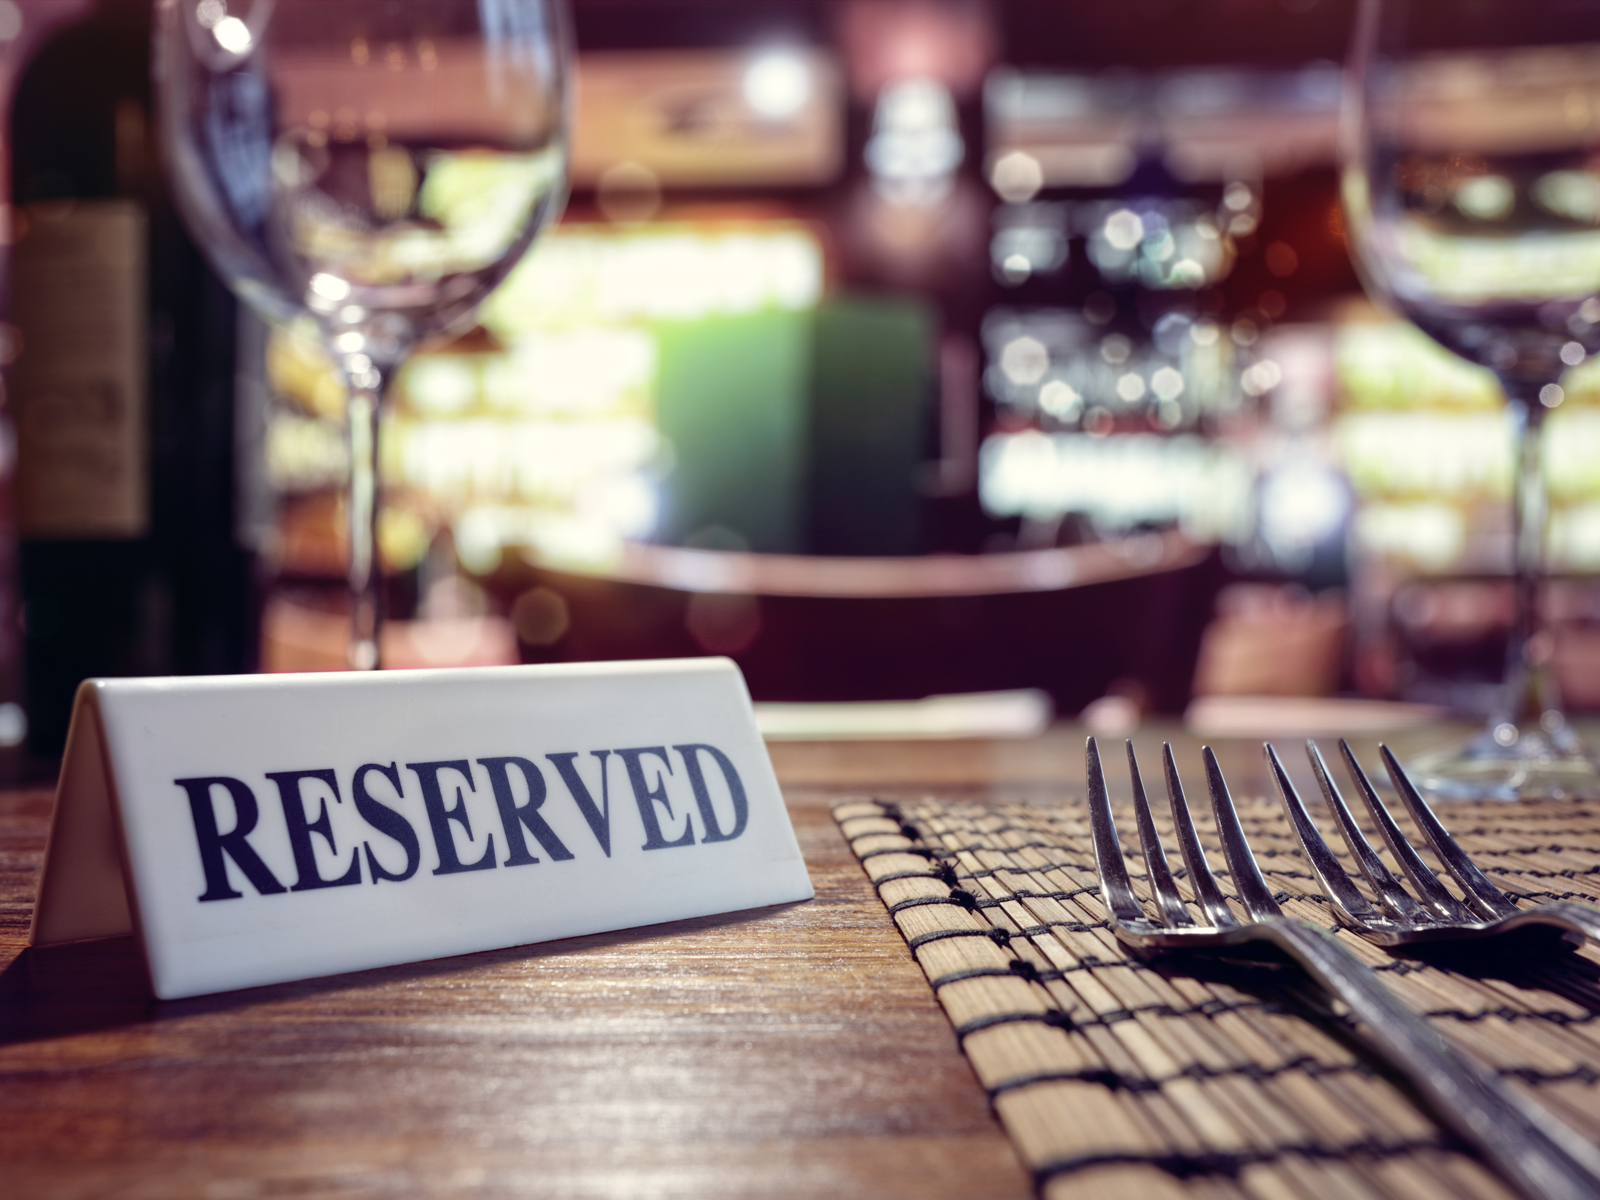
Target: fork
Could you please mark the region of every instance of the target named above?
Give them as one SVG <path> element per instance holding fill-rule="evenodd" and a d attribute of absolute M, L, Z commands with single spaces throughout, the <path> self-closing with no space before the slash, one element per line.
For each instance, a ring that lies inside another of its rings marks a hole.
<path fill-rule="evenodd" d="M 1521 910 L 1485 876 L 1440 822 L 1387 746 L 1378 747 L 1384 766 L 1405 807 L 1449 874 L 1460 884 L 1466 903 L 1456 899 L 1417 853 L 1393 819 L 1343 737 L 1338 744 L 1348 772 L 1382 838 L 1417 895 L 1413 898 L 1384 864 L 1354 820 L 1314 741 L 1307 741 L 1307 752 L 1316 780 L 1347 848 L 1379 900 L 1376 906 L 1359 891 L 1318 830 L 1270 743 L 1265 749 L 1280 795 L 1305 855 L 1338 917 L 1366 940 L 1386 946 L 1495 936 L 1519 927 L 1538 925 L 1560 928 L 1571 943 L 1587 937 L 1600 943 L 1600 909 L 1569 901 L 1554 901 Z"/>
<path fill-rule="evenodd" d="M 1392 993 L 1330 933 L 1285 917 L 1254 860 L 1214 752 L 1202 749 L 1213 814 L 1237 897 L 1249 920 L 1241 922 L 1233 914 L 1201 847 L 1169 743 L 1163 746 L 1165 776 L 1174 828 L 1194 899 L 1205 924 L 1193 921 L 1177 888 L 1151 814 L 1131 740 L 1127 749 L 1136 821 L 1158 918 L 1149 916 L 1133 888 L 1113 818 L 1096 740 L 1090 737 L 1086 749 L 1087 786 L 1091 833 L 1102 894 L 1115 936 L 1143 955 L 1182 950 L 1218 953 L 1249 943 L 1268 943 L 1288 955 L 1331 995 L 1347 1005 L 1384 1061 L 1404 1078 L 1445 1127 L 1479 1152 L 1487 1163 L 1529 1200 L 1594 1200 L 1600 1196 L 1600 1152 L 1549 1114 L 1514 1094 L 1499 1078 L 1471 1063 Z"/>

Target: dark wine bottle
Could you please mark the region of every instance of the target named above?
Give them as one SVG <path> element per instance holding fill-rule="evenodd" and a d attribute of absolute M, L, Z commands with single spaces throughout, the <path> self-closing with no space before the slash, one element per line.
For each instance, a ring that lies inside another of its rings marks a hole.
<path fill-rule="evenodd" d="M 30 751 L 47 759 L 61 752 L 76 685 L 92 676 L 230 672 L 250 668 L 255 651 L 250 557 L 233 538 L 233 362 L 236 304 L 187 237 L 166 195 L 150 115 L 150 5 L 142 0 L 100 0 L 84 19 L 65 28 L 39 50 L 19 80 L 10 117 L 14 234 L 10 317 L 15 342 L 7 389 L 18 436 L 16 491 Z"/>

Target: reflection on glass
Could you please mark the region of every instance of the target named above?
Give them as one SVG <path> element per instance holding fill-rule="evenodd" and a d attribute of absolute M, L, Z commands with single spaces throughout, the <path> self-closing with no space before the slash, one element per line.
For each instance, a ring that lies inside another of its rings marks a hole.
<path fill-rule="evenodd" d="M 715 477 L 754 449 L 737 436 L 698 448 L 675 445 L 661 409 L 688 406 L 695 415 L 715 411 L 716 398 L 701 368 L 664 378 L 663 364 L 686 331 L 700 345 L 725 346 L 721 338 L 755 320 L 807 327 L 823 295 L 823 254 L 815 230 L 794 221 L 707 220 L 636 227 L 565 224 L 537 245 L 479 312 L 490 339 L 475 338 L 414 356 L 395 380 L 382 421 L 382 472 L 387 491 L 382 537 L 385 562 L 402 569 L 445 529 L 463 568 L 474 574 L 491 572 L 507 556 L 567 572 L 609 571 L 621 563 L 629 542 L 659 538 L 663 513 L 683 506 L 682 481 Z M 331 366 L 306 340 L 282 332 L 269 344 L 268 379 L 278 399 L 266 432 L 267 465 L 287 510 L 305 511 L 345 479 L 346 459 L 337 425 L 342 396 L 328 397 Z M 799 363 L 765 362 L 759 367 L 730 365 L 741 390 L 728 397 L 744 414 L 772 415 L 773 386 L 793 388 Z M 728 429 L 734 414 L 720 411 L 710 424 Z M 743 403 L 751 392 L 764 397 L 761 407 Z"/>

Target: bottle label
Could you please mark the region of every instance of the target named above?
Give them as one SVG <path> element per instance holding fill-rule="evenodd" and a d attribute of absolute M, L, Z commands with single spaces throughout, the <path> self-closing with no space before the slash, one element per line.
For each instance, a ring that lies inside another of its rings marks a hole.
<path fill-rule="evenodd" d="M 27 212 L 27 230 L 12 255 L 12 308 L 21 348 L 9 377 L 10 398 L 18 435 L 17 520 L 20 535 L 33 538 L 138 538 L 149 530 L 147 295 L 146 215 L 137 202 L 115 199 L 34 205 Z"/>

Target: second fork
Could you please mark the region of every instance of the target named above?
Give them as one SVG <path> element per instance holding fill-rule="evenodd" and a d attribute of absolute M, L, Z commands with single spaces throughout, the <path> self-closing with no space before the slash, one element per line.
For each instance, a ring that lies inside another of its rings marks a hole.
<path fill-rule="evenodd" d="M 1265 751 L 1284 806 L 1304 854 L 1338 917 L 1366 940 L 1389 947 L 1420 943 L 1495 937 L 1522 926 L 1547 926 L 1562 930 L 1569 942 L 1587 938 L 1600 942 L 1600 910 L 1585 904 L 1559 900 L 1520 909 L 1482 873 L 1433 813 L 1410 778 L 1386 746 L 1378 748 L 1391 781 L 1414 822 L 1461 889 L 1463 900 L 1456 899 L 1411 845 L 1376 792 L 1345 739 L 1339 739 L 1340 753 L 1374 824 L 1417 896 L 1407 893 L 1354 820 L 1314 741 L 1307 741 L 1307 753 L 1323 797 L 1344 842 L 1377 899 L 1376 905 L 1362 894 L 1321 835 L 1270 742 Z"/>

